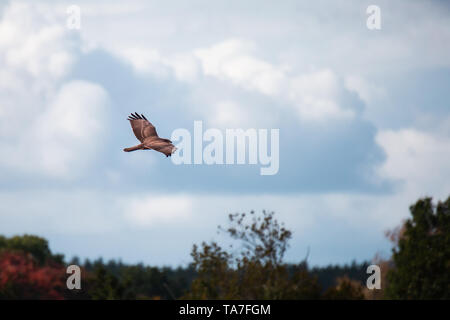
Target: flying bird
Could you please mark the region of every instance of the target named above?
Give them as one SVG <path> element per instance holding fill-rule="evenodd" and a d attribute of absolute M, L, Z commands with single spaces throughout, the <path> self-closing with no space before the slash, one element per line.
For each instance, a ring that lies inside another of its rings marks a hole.
<path fill-rule="evenodd" d="M 171 140 L 165 139 L 159 137 L 153 124 L 148 121 L 143 114 L 139 115 L 139 114 L 135 112 L 130 115 L 127 120 L 129 120 L 133 131 L 136 137 L 141 143 L 141 144 L 128 148 L 123 149 L 125 152 L 129 152 L 137 150 L 148 150 L 152 149 L 162 153 L 169 157 L 175 152 L 177 148 L 173 145 Z"/>

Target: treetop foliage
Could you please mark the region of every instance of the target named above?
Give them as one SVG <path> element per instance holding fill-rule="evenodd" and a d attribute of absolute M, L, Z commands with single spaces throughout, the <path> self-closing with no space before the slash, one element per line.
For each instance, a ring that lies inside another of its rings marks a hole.
<path fill-rule="evenodd" d="M 396 243 L 393 252 L 392 258 L 394 266 L 388 273 L 389 286 L 387 292 L 389 298 L 398 299 L 450 299 L 450 197 L 445 201 L 434 205 L 431 198 L 420 199 L 410 207 L 411 217 L 404 223 L 403 227 L 397 230 L 396 235 L 393 239 Z"/>

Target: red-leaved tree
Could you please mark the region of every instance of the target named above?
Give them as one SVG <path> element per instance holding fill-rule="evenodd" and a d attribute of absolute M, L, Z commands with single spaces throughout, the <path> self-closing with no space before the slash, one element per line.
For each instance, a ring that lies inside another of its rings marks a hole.
<path fill-rule="evenodd" d="M 63 266 L 55 263 L 49 262 L 42 266 L 37 263 L 31 255 L 17 252 L 11 252 L 5 251 L 0 253 L 0 298 L 7 299 L 63 299 L 63 295 L 65 287 L 65 270 Z"/>

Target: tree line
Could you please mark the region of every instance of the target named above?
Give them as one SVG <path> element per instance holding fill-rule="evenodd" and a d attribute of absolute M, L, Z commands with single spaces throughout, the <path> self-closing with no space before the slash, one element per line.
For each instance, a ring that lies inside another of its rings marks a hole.
<path fill-rule="evenodd" d="M 87 259 L 82 262 L 77 257 L 66 260 L 63 255 L 52 253 L 46 239 L 32 235 L 26 235 L 9 237 L 0 236 L 0 299 L 246 299 L 450 299 L 450 200 L 450 196 L 446 201 L 435 204 L 431 198 L 420 199 L 410 207 L 411 216 L 398 227 L 386 233 L 393 245 L 392 255 L 388 260 L 375 257 L 372 262 L 352 263 L 348 265 L 331 265 L 324 267 L 310 267 L 306 258 L 296 264 L 285 263 L 284 258 L 292 233 L 276 219 L 272 211 L 229 214 L 229 224 L 225 227 L 219 226 L 219 231 L 226 234 L 234 240 L 233 244 L 226 248 L 213 241 L 194 245 L 191 252 L 192 262 L 188 267 L 158 267 L 141 264 L 127 264 L 114 260 L 104 262 L 101 258 L 93 261 Z M 74 263 L 82 268 L 82 289 L 70 290 L 66 288 L 66 267 Z M 367 266 L 375 263 L 381 267 L 382 290 L 369 290 L 366 286 Z"/>

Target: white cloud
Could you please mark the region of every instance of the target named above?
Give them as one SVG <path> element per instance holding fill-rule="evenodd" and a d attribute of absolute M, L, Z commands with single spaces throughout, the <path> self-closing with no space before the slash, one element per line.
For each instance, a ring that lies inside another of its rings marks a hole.
<path fill-rule="evenodd" d="M 386 154 L 387 159 L 379 169 L 380 176 L 384 178 L 398 180 L 403 183 L 403 192 L 407 192 L 412 199 L 427 195 L 431 195 L 442 199 L 447 196 L 450 189 L 450 183 L 448 179 L 450 175 L 450 138 L 443 136 L 437 136 L 414 129 L 402 129 L 397 131 L 391 130 L 383 130 L 379 132 L 376 137 L 376 142 L 382 147 Z"/>
<path fill-rule="evenodd" d="M 74 46 L 76 39 L 69 33 L 63 21 L 54 8 L 44 5 L 13 2 L 4 9 L 0 25 L 0 166 L 29 174 L 46 175 L 57 177 L 74 177 L 86 164 L 97 143 L 102 127 L 102 114 L 105 110 L 108 94 L 99 85 L 84 81 L 62 82 L 65 75 L 69 73 L 77 56 Z"/>
<path fill-rule="evenodd" d="M 73 173 L 89 159 L 102 139 L 103 120 L 108 100 L 108 96 L 105 90 L 99 85 L 84 81 L 73 81 L 63 85 L 48 109 L 44 114 L 36 120 L 36 124 L 31 133 L 36 139 L 36 152 L 40 159 L 43 170 L 49 174 L 59 176 L 69 176 Z"/>
<path fill-rule="evenodd" d="M 192 83 L 197 80 L 200 72 L 200 65 L 198 61 L 195 57 L 190 54 L 176 54 L 164 60 L 164 63 L 169 66 L 172 67 L 175 77 L 178 81 L 188 82 Z"/>
<path fill-rule="evenodd" d="M 0 25 L 0 63 L 8 69 L 12 68 L 17 72 L 21 72 L 35 80 L 39 77 L 39 82 L 42 82 L 60 78 L 68 72 L 75 58 L 71 51 L 72 38 L 68 37 L 68 31 L 63 24 L 56 22 L 51 10 L 44 6 L 13 2 L 4 10 Z"/>
<path fill-rule="evenodd" d="M 173 55 L 162 55 L 157 49 L 141 48 L 113 49 L 114 53 L 132 65 L 137 72 L 151 74 L 158 77 L 167 77 L 171 74 L 179 81 L 187 82 L 194 86 L 202 84 L 198 80 L 200 72 L 207 77 L 212 77 L 221 81 L 229 83 L 241 89 L 258 93 L 269 98 L 276 98 L 283 104 L 291 105 L 291 112 L 296 112 L 301 120 L 310 121 L 318 121 L 331 119 L 350 118 L 354 117 L 354 112 L 341 106 L 339 100 L 339 91 L 345 87 L 331 69 L 319 69 L 314 71 L 292 75 L 288 72 L 288 65 L 278 66 L 255 56 L 256 47 L 253 43 L 239 39 L 229 39 L 206 48 L 199 48 L 187 53 L 177 53 Z M 221 117 L 226 117 L 230 110 L 223 110 Z M 212 122 L 216 121 L 219 116 L 215 116 Z M 204 113 L 209 114 L 208 110 Z"/>
<path fill-rule="evenodd" d="M 354 115 L 353 111 L 344 109 L 339 106 L 338 97 L 340 86 L 337 76 L 331 70 L 325 69 L 295 77 L 290 82 L 290 89 L 288 95 L 295 105 L 301 119 L 320 120 L 330 118 L 352 118 Z"/>
<path fill-rule="evenodd" d="M 64 24 L 55 21 L 55 11 L 45 6 L 28 4 L 21 2 L 13 2 L 4 8 L 0 22 L 0 141 L 6 136 L 17 135 L 18 122 L 26 124 L 42 111 L 46 99 L 53 95 L 62 77 L 69 72 L 76 58 L 73 49 L 74 38 L 70 37 Z"/>
<path fill-rule="evenodd" d="M 249 119 L 249 116 L 246 108 L 234 101 L 226 100 L 228 101 L 219 101 L 213 105 L 210 111 L 209 117 L 213 125 L 221 127 L 227 127 L 227 128 L 239 126 L 245 126 Z"/>
<path fill-rule="evenodd" d="M 285 79 L 283 72 L 271 64 L 255 57 L 250 54 L 252 50 L 253 45 L 245 41 L 238 39 L 231 39 L 219 43 L 208 48 L 196 49 L 193 53 L 200 59 L 204 74 L 208 76 L 213 76 L 221 79 L 228 80 L 237 85 L 250 90 L 255 90 L 269 96 L 273 96 L 281 93 L 283 83 Z"/>
<path fill-rule="evenodd" d="M 328 68 L 296 75 L 290 75 L 285 71 L 286 66 L 278 67 L 270 63 L 252 56 L 253 45 L 242 40 L 234 39 L 222 42 L 207 49 L 201 49 L 195 50 L 195 55 L 200 58 L 205 75 L 213 76 L 222 79 L 228 80 L 237 85 L 249 90 L 254 90 L 270 97 L 275 97 L 283 101 L 290 103 L 297 112 L 301 120 L 307 120 L 318 121 L 326 119 L 351 118 L 355 115 L 351 110 L 342 108 L 339 103 L 339 91 L 343 86 L 334 72 Z"/>
<path fill-rule="evenodd" d="M 145 227 L 163 224 L 174 224 L 185 223 L 192 214 L 192 200 L 190 197 L 183 195 L 172 196 L 162 195 L 146 195 L 138 197 L 130 197 L 123 201 L 125 218 L 132 224 L 139 227 Z"/>
<path fill-rule="evenodd" d="M 20 129 L 10 133 L 10 138 L 0 142 L 1 165 L 21 171 L 34 174 L 56 177 L 73 177 L 86 165 L 101 140 L 102 126 L 102 115 L 106 110 L 107 94 L 101 86 L 83 81 L 74 81 L 63 85 L 40 115 L 31 121 L 24 122 L 19 118 L 11 119 Z"/>
<path fill-rule="evenodd" d="M 350 75 L 345 78 L 345 86 L 348 90 L 356 92 L 361 100 L 368 104 L 374 100 L 380 98 L 385 97 L 386 93 L 384 89 L 376 86 L 374 84 L 370 83 L 362 77 L 358 75 Z"/>
<path fill-rule="evenodd" d="M 164 63 L 163 59 L 160 54 L 158 50 L 149 48 L 133 47 L 122 47 L 111 49 L 112 53 L 123 59 L 130 64 L 133 68 L 135 72 L 143 74 L 149 73 L 160 78 L 164 78 L 168 76 L 170 71 Z"/>
<path fill-rule="evenodd" d="M 120 47 L 112 46 L 109 51 L 129 64 L 137 74 L 146 75 L 144 74 L 149 74 L 159 79 L 165 79 L 172 76 L 178 81 L 192 83 L 199 77 L 199 61 L 191 54 L 177 53 L 173 55 L 167 56 L 162 55 L 157 49 L 142 47 Z"/>

